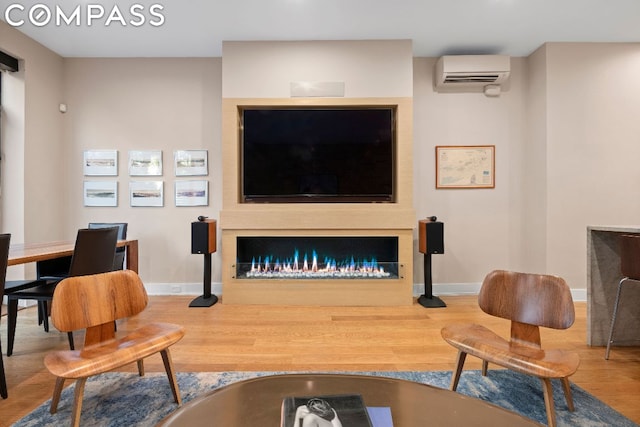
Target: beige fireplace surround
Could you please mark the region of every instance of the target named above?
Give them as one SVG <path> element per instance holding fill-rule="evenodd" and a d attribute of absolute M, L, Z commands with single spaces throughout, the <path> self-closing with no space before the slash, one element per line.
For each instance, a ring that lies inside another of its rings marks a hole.
<path fill-rule="evenodd" d="M 413 231 L 416 219 L 413 207 L 412 170 L 412 98 L 333 98 L 236 99 L 224 98 L 223 103 L 223 206 L 220 217 L 222 264 L 223 304 L 266 304 L 376 306 L 409 305 L 413 303 Z M 239 112 L 243 107 L 258 106 L 396 106 L 396 201 L 391 203 L 242 203 L 240 196 L 240 151 Z M 331 237 L 368 236 L 390 236 L 398 238 L 398 279 L 317 279 L 305 280 L 283 279 L 256 279 L 236 278 L 236 242 L 238 236 L 327 236 Z"/>

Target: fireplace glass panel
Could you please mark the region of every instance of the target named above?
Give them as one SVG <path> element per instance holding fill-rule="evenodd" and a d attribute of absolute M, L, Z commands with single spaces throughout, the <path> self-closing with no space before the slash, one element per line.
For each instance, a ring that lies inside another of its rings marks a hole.
<path fill-rule="evenodd" d="M 236 279 L 276 279 L 280 280 L 293 279 L 398 279 L 398 237 L 378 236 L 300 237 L 282 236 L 262 237 L 237 237 Z"/>

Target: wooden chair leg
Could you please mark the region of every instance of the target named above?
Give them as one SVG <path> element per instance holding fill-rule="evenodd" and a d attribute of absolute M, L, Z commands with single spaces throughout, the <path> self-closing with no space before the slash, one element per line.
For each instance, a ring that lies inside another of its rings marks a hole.
<path fill-rule="evenodd" d="M 552 386 L 551 382 L 549 378 L 540 378 L 542 382 L 544 395 L 544 399 L 546 408 L 548 424 L 549 427 L 556 427 L 556 418 L 555 414 L 553 397 Z"/>
<path fill-rule="evenodd" d="M 65 379 L 61 377 L 57 377 L 51 402 L 50 409 L 51 415 L 56 413 L 60 398 L 64 385 Z"/>
<path fill-rule="evenodd" d="M 141 359 L 137 361 L 137 365 L 138 371 L 140 377 L 144 376 L 145 372 L 144 368 L 144 364 L 143 359 Z"/>
<path fill-rule="evenodd" d="M 80 427 L 80 421 L 84 390 L 87 378 L 80 378 L 76 380 L 74 394 L 74 404 L 72 412 L 72 427 Z"/>
<path fill-rule="evenodd" d="M 457 356 L 456 363 L 456 367 L 452 374 L 452 377 L 450 386 L 450 390 L 455 391 L 457 388 L 460 377 L 467 354 L 465 352 L 459 351 Z"/>
<path fill-rule="evenodd" d="M 481 369 L 482 376 L 487 376 L 488 368 L 488 361 L 484 360 L 482 362 L 482 371 Z"/>
<path fill-rule="evenodd" d="M 173 366 L 171 356 L 168 348 L 160 352 L 162 357 L 165 369 L 167 373 L 168 378 L 174 398 L 174 401 L 179 405 L 181 405 L 181 398 L 178 385 L 177 380 Z"/>
<path fill-rule="evenodd" d="M 562 379 L 562 383 L 564 391 L 565 397 L 569 411 L 574 412 L 575 410 L 569 379 L 566 377 Z"/>

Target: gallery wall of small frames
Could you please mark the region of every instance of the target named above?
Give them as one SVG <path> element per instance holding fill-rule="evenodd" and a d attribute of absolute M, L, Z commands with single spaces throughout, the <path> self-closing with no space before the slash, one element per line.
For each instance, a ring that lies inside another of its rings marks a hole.
<path fill-rule="evenodd" d="M 163 150 L 130 150 L 127 157 L 128 191 L 129 204 L 133 207 L 164 207 L 165 183 L 163 179 Z M 119 167 L 118 150 L 108 150 L 88 150 L 83 152 L 83 174 L 85 178 L 83 185 L 83 206 L 118 207 Z M 208 150 L 174 150 L 173 155 L 173 167 L 175 179 L 173 183 L 173 193 L 175 206 L 209 206 L 209 181 L 198 177 L 208 177 Z"/>

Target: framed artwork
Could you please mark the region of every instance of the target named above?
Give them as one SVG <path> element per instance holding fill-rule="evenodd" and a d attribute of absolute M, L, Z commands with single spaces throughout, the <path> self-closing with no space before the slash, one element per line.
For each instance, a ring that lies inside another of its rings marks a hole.
<path fill-rule="evenodd" d="M 174 162 L 175 176 L 204 176 L 208 175 L 208 154 L 207 150 L 176 150 L 174 153 Z"/>
<path fill-rule="evenodd" d="M 139 150 L 137 151 L 129 151 L 129 176 L 162 176 L 162 151 L 158 150 Z"/>
<path fill-rule="evenodd" d="M 116 207 L 118 199 L 117 181 L 84 181 L 83 190 L 83 194 L 84 206 L 99 206 Z"/>
<path fill-rule="evenodd" d="M 83 154 L 83 172 L 85 176 L 118 176 L 118 161 L 117 150 L 86 150 Z"/>
<path fill-rule="evenodd" d="M 495 188 L 495 145 L 487 145 L 485 146 L 436 146 L 436 189 L 459 188 L 475 189 L 486 188 Z"/>
<path fill-rule="evenodd" d="M 208 181 L 204 180 L 187 180 L 183 181 L 175 181 L 175 206 L 208 206 Z"/>
<path fill-rule="evenodd" d="M 135 207 L 162 207 L 164 198 L 163 195 L 163 181 L 131 181 L 129 185 L 130 201 L 130 206 Z"/>

